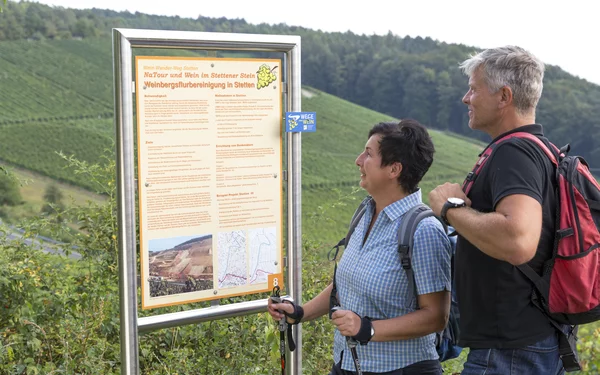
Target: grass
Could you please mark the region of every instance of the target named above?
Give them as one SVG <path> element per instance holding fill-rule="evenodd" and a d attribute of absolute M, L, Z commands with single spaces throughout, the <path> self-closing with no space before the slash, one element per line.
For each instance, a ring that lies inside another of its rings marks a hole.
<path fill-rule="evenodd" d="M 21 168 L 12 166 L 5 163 L 0 163 L 0 166 L 5 167 L 18 178 L 21 183 L 20 192 L 25 203 L 37 207 L 41 208 L 45 202 L 43 197 L 47 187 L 51 184 L 56 184 L 64 196 L 64 203 L 72 203 L 78 205 L 86 205 L 87 201 L 102 202 L 107 198 L 79 187 L 65 183 L 57 181 L 49 177 Z"/>

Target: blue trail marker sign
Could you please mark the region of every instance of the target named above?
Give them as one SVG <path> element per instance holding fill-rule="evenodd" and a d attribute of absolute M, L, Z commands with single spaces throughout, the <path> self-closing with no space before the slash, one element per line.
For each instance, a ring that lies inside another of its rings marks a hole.
<path fill-rule="evenodd" d="M 316 112 L 286 112 L 285 120 L 286 122 L 286 132 L 316 132 Z"/>

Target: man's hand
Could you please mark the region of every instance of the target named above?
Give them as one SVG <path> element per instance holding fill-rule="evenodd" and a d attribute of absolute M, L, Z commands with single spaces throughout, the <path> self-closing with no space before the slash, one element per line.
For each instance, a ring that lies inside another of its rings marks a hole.
<path fill-rule="evenodd" d="M 361 325 L 361 318 L 355 313 L 349 310 L 336 310 L 332 315 L 332 322 L 338 329 L 343 336 L 349 336 L 351 337 L 357 335 L 360 329 Z"/>
<path fill-rule="evenodd" d="M 446 182 L 445 184 L 437 186 L 436 188 L 429 193 L 429 205 L 433 211 L 437 216 L 441 216 L 441 211 L 444 204 L 448 198 L 453 197 L 460 198 L 464 200 L 467 206 L 471 206 L 471 201 L 467 198 L 459 184 Z"/>

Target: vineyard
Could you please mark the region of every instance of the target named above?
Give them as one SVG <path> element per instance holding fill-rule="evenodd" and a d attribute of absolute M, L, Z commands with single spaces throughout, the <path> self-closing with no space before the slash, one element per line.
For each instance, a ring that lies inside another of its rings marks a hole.
<path fill-rule="evenodd" d="M 100 163 L 99 157 L 105 149 L 113 147 L 110 138 L 95 131 L 72 124 L 54 123 L 40 123 L 36 122 L 3 126 L 0 147 L 0 158 L 13 164 L 44 174 L 53 178 L 91 189 L 96 188 L 89 180 L 66 169 L 66 163 L 57 153 L 62 151 L 66 156 L 73 155 L 83 161 L 90 163 Z"/>
<path fill-rule="evenodd" d="M 86 58 L 66 53 L 51 43 L 33 43 L 25 41 L 3 43 L 2 52 L 2 59 L 18 67 L 22 72 L 26 72 L 33 76 L 45 79 L 54 86 L 56 91 L 68 90 L 76 93 L 88 100 L 93 107 L 89 110 L 97 108 L 103 109 L 112 107 L 112 72 L 111 65 L 99 67 L 93 63 L 90 57 Z M 111 62 L 109 53 L 107 53 L 108 62 Z M 111 52 L 109 48 L 106 52 Z M 80 41 L 81 45 L 85 43 Z"/>
<path fill-rule="evenodd" d="M 112 50 L 110 37 L 84 40 L 28 41 L 2 42 L 0 61 L 5 69 L 2 77 L 3 99 L 0 103 L 0 126 L 5 136 L 0 137 L 0 159 L 85 187 L 86 182 L 63 170 L 64 163 L 55 155 L 57 151 L 71 152 L 87 161 L 98 161 L 97 155 L 114 137 L 112 86 Z M 390 119 L 390 117 L 367 109 L 322 92 L 305 88 L 313 92 L 312 97 L 303 97 L 303 110 L 318 112 L 319 135 L 308 134 L 303 137 L 303 187 L 305 191 L 338 188 L 348 191 L 357 179 L 354 158 L 363 147 L 368 130 L 376 122 Z M 468 170 L 479 148 L 472 143 L 432 131 L 438 152 L 432 171 L 435 180 L 458 179 Z M 198 56 L 203 52 L 166 50 L 136 49 L 134 55 L 165 55 Z"/>

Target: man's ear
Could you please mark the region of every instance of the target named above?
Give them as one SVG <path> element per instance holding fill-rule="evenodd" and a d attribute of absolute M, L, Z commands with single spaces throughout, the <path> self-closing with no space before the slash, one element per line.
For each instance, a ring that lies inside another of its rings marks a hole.
<path fill-rule="evenodd" d="M 507 86 L 503 86 L 498 92 L 499 98 L 498 108 L 501 109 L 505 108 L 509 106 L 513 103 L 513 93 L 511 88 Z"/>

